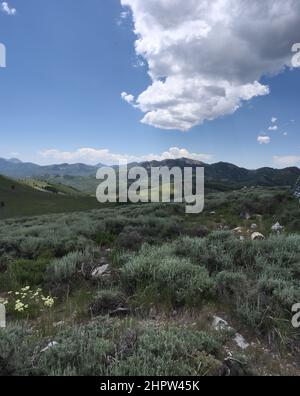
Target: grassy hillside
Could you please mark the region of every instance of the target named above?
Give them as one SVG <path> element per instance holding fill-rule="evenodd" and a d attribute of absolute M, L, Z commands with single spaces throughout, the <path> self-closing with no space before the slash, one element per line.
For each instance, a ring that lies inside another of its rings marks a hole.
<path fill-rule="evenodd" d="M 186 216 L 183 205 L 171 204 L 119 205 L 115 207 L 77 213 L 4 220 L 0 221 L 0 296 L 7 304 L 7 329 L 0 329 L 0 375 L 78 375 L 82 376 L 125 375 L 193 375 L 197 376 L 214 375 L 300 375 L 300 332 L 292 327 L 292 305 L 300 301 L 300 288 L 299 284 L 300 230 L 299 202 L 285 189 L 249 188 L 241 191 L 208 195 L 204 214 Z M 256 230 L 265 233 L 266 240 L 252 241 L 253 222 Z M 270 231 L 274 221 L 279 221 L 286 229 L 279 234 Z M 246 220 L 240 216 L 240 211 L 248 211 L 250 218 Z M 215 321 L 225 320 L 229 325 L 218 326 Z"/>
<path fill-rule="evenodd" d="M 73 176 L 65 175 L 63 176 L 58 175 L 54 176 L 43 176 L 42 179 L 46 182 L 53 184 L 58 184 L 66 186 L 72 188 L 85 194 L 93 195 L 94 197 L 99 181 L 93 176 Z"/>
<path fill-rule="evenodd" d="M 11 217 L 26 216 L 52 213 L 78 211 L 99 208 L 100 205 L 95 198 L 78 195 L 61 195 L 56 193 L 39 191 L 25 184 L 0 176 L 0 219 Z"/>
<path fill-rule="evenodd" d="M 55 183 L 51 183 L 41 179 L 25 178 L 27 179 L 24 179 L 20 180 L 21 183 L 27 185 L 32 188 L 39 191 L 57 193 L 55 194 L 72 195 L 79 195 L 84 196 L 85 194 L 75 188 L 57 182 Z"/>
<path fill-rule="evenodd" d="M 293 187 L 300 176 L 300 169 L 295 167 L 283 169 L 263 168 L 255 170 L 251 170 L 239 167 L 233 164 L 221 162 L 209 165 L 201 162 L 184 158 L 181 159 L 146 162 L 138 164 L 134 163 L 128 165 L 129 168 L 135 166 L 142 166 L 150 173 L 151 167 L 158 167 L 165 166 L 169 168 L 176 167 L 180 168 L 201 166 L 205 168 L 205 180 L 207 192 L 220 191 L 228 191 L 238 189 L 246 186 L 250 187 L 253 186 L 276 187 L 286 186 Z M 39 166 L 35 164 L 26 163 L 16 160 L 5 160 L 0 158 L 0 174 L 15 178 L 32 178 L 42 180 L 51 184 L 61 184 L 69 186 L 87 194 L 94 195 L 98 184 L 95 176 L 98 168 L 104 165 L 91 166 L 80 164 L 65 164 L 46 166 Z"/>

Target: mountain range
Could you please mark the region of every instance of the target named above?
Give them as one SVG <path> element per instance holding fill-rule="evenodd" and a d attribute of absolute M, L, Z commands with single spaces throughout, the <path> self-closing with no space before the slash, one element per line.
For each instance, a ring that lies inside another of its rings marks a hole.
<path fill-rule="evenodd" d="M 56 165 L 42 166 L 29 162 L 23 162 L 15 158 L 10 159 L 6 159 L 0 158 L 0 174 L 8 177 L 19 178 L 33 177 L 54 176 L 95 176 L 97 168 L 104 166 L 103 164 L 99 164 L 95 166 L 92 166 L 80 163 L 76 164 L 69 164 L 65 163 Z"/>
<path fill-rule="evenodd" d="M 206 164 L 202 162 L 185 158 L 180 159 L 172 159 L 161 161 L 155 161 L 139 163 L 133 163 L 128 166 L 131 167 L 137 165 L 141 166 L 148 170 L 152 167 L 166 166 L 170 168 L 176 166 L 181 168 L 189 166 L 195 167 L 200 166 L 205 167 L 205 178 L 206 182 L 213 186 L 220 186 L 237 187 L 258 185 L 271 187 L 274 186 L 294 186 L 300 175 L 300 169 L 296 167 L 291 167 L 283 169 L 276 169 L 267 167 L 254 170 L 245 169 L 229 163 L 221 162 L 213 164 Z M 66 178 L 71 177 L 90 178 L 94 178 L 98 168 L 106 165 L 98 164 L 94 166 L 80 163 L 76 164 L 67 164 L 67 163 L 43 166 L 27 162 L 23 162 L 15 158 L 9 159 L 4 159 L 0 158 L 0 174 L 17 179 L 41 177 L 44 178 Z"/>

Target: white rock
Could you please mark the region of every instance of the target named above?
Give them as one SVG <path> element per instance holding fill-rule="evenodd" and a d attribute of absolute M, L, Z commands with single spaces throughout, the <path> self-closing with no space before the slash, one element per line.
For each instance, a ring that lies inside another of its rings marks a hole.
<path fill-rule="evenodd" d="M 109 266 L 110 265 L 107 264 L 103 265 L 94 269 L 91 275 L 92 275 L 93 278 L 97 279 L 101 277 L 108 271 L 109 267 Z"/>
<path fill-rule="evenodd" d="M 40 351 L 42 353 L 43 353 L 56 346 L 59 345 L 58 342 L 54 341 L 52 342 L 50 342 L 45 348 Z"/>
<path fill-rule="evenodd" d="M 234 229 L 233 228 L 233 232 L 242 233 L 243 231 L 242 227 L 238 227 Z"/>
<path fill-rule="evenodd" d="M 228 322 L 221 318 L 217 316 L 213 316 L 213 321 L 212 325 L 214 329 L 219 331 L 226 330 L 231 331 L 235 333 L 233 339 L 238 346 L 243 350 L 247 349 L 250 345 L 241 334 L 237 333 L 228 323 Z"/>
<path fill-rule="evenodd" d="M 258 228 L 257 223 L 256 225 L 255 223 L 251 225 L 251 229 L 254 230 L 256 230 Z"/>
<path fill-rule="evenodd" d="M 236 334 L 234 338 L 234 340 L 239 347 L 244 350 L 248 348 L 250 345 L 241 334 L 237 333 Z"/>
<path fill-rule="evenodd" d="M 213 316 L 213 324 L 212 324 L 215 330 L 223 330 L 229 328 L 229 324 L 223 319 L 217 316 Z"/>
<path fill-rule="evenodd" d="M 271 228 L 272 231 L 275 232 L 282 232 L 284 229 L 284 227 L 280 225 L 280 223 L 278 222 L 274 224 Z"/>
<path fill-rule="evenodd" d="M 251 236 L 251 238 L 253 241 L 256 240 L 264 240 L 265 238 L 266 237 L 262 234 L 258 232 L 254 232 Z"/>

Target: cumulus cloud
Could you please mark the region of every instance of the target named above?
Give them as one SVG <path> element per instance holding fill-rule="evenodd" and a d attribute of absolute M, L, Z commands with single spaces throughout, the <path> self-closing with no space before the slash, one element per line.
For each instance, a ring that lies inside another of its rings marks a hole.
<path fill-rule="evenodd" d="M 63 151 L 55 149 L 47 150 L 40 152 L 39 155 L 44 163 L 52 163 L 54 162 L 59 163 L 63 162 L 70 163 L 79 163 L 77 162 L 96 165 L 94 164 L 102 163 L 108 165 L 118 164 L 120 162 L 139 162 L 156 160 L 161 161 L 167 159 L 176 159 L 184 157 L 187 158 L 207 162 L 212 161 L 213 156 L 209 154 L 190 153 L 187 149 L 174 147 L 173 147 L 168 150 L 160 154 L 151 154 L 140 156 L 113 153 L 107 149 L 81 148 L 74 151 Z"/>
<path fill-rule="evenodd" d="M 288 167 L 295 166 L 299 165 L 300 161 L 300 156 L 294 155 L 289 155 L 287 156 L 274 156 L 273 159 L 274 164 L 279 167 Z"/>
<path fill-rule="evenodd" d="M 277 118 L 276 117 L 272 117 L 271 121 L 272 123 L 276 123 L 277 122 Z"/>
<path fill-rule="evenodd" d="M 131 103 L 137 106 L 145 115 L 141 122 L 164 129 L 177 129 L 185 131 L 206 120 L 211 120 L 235 112 L 244 102 L 269 93 L 269 88 L 258 82 L 266 74 L 273 75 L 281 71 L 286 65 L 291 66 L 291 47 L 299 38 L 300 12 L 300 0 L 251 0 L 184 0 L 120 0 L 122 5 L 131 9 L 137 38 L 135 45 L 137 56 L 143 57 L 147 63 L 152 84 Z"/>
<path fill-rule="evenodd" d="M 276 125 L 272 125 L 274 126 L 271 126 L 267 129 L 270 131 L 274 131 L 278 130 L 278 126 Z"/>
<path fill-rule="evenodd" d="M 1 4 L 1 8 L 2 12 L 6 13 L 8 15 L 12 16 L 16 14 L 16 9 L 12 7 L 11 8 L 7 2 L 2 2 Z"/>
<path fill-rule="evenodd" d="M 268 136 L 258 136 L 257 139 L 258 143 L 261 144 L 269 144 L 271 142 L 271 138 Z"/>

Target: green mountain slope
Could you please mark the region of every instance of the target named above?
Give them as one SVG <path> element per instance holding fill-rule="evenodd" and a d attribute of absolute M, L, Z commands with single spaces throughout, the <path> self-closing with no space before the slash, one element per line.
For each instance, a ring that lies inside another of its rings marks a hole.
<path fill-rule="evenodd" d="M 170 168 L 175 167 L 194 167 L 201 166 L 205 168 L 205 181 L 207 191 L 228 191 L 241 188 L 245 186 L 279 187 L 284 186 L 293 187 L 300 176 L 300 169 L 296 167 L 292 167 L 283 169 L 263 168 L 255 170 L 245 169 L 229 163 L 221 162 L 213 164 L 206 164 L 199 161 L 183 158 L 179 159 L 170 159 L 158 162 L 156 161 L 129 164 L 127 167 L 142 166 L 150 173 L 150 167 L 158 167 L 165 166 Z M 104 165 L 100 164 L 94 166 L 79 164 L 65 164 L 46 166 L 40 166 L 35 164 L 23 163 L 15 159 L 5 160 L 0 158 L 0 174 L 18 179 L 23 178 L 32 178 L 42 180 L 51 184 L 56 184 L 65 185 L 76 189 L 86 194 L 94 195 L 98 184 L 96 177 L 97 169 Z"/>
<path fill-rule="evenodd" d="M 44 192 L 36 190 L 25 184 L 0 176 L 0 219 L 12 217 L 37 215 L 51 213 L 55 213 L 77 211 L 99 208 L 100 205 L 95 198 L 81 195 L 62 195 L 50 192 Z"/>
<path fill-rule="evenodd" d="M 81 191 L 77 190 L 77 189 L 67 185 L 59 183 L 60 182 L 51 182 L 41 179 L 25 178 L 27 179 L 22 179 L 19 181 L 23 184 L 27 185 L 32 188 L 39 191 L 50 192 L 58 194 L 69 195 L 79 195 L 84 196 L 85 194 Z"/>

